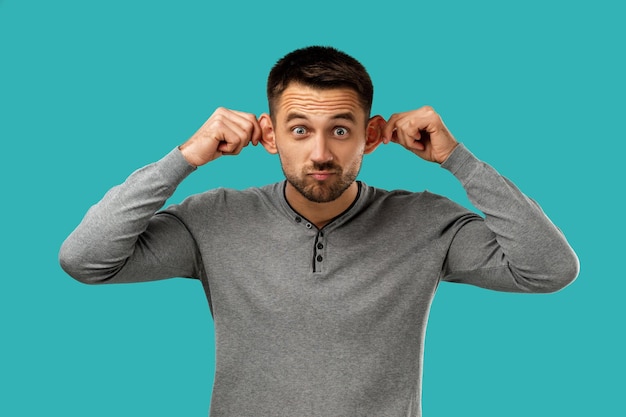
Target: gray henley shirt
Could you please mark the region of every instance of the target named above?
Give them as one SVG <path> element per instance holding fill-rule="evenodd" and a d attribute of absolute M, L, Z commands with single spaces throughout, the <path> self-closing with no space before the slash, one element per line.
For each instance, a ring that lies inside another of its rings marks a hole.
<path fill-rule="evenodd" d="M 444 197 L 427 192 L 385 191 L 359 182 L 359 194 L 352 206 L 320 230 L 292 209 L 284 197 L 285 182 L 239 191 L 219 188 L 189 197 L 184 202 L 159 211 L 182 180 L 194 170 L 176 148 L 159 161 L 136 171 L 122 184 L 110 190 L 89 212 L 61 247 L 60 263 L 70 275 L 85 283 L 139 282 L 174 277 L 192 277 L 202 281 L 214 320 L 216 351 L 215 377 L 210 412 L 211 417 L 259 416 L 278 417 L 421 416 L 421 383 L 424 336 L 431 301 L 441 280 L 466 283 L 500 291 L 551 292 L 567 286 L 578 274 L 578 259 L 565 239 L 537 205 L 491 167 L 478 160 L 461 143 L 442 165 L 460 180 L 472 202 L 485 216 L 479 216 Z"/>

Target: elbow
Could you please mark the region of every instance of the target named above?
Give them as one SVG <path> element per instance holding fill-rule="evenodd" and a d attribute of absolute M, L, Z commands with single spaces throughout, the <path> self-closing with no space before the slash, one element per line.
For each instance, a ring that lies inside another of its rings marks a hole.
<path fill-rule="evenodd" d="M 59 263 L 61 267 L 69 276 L 73 278 L 79 282 L 86 284 L 93 284 L 93 281 L 86 272 L 86 268 L 82 266 L 80 261 L 77 256 L 62 247 L 61 251 L 59 253 Z"/>
<path fill-rule="evenodd" d="M 80 283 L 89 284 L 98 284 L 103 282 L 101 275 L 97 273 L 95 269 L 90 267 L 90 263 L 82 253 L 66 241 L 61 247 L 58 258 L 60 266 L 68 275 Z"/>
<path fill-rule="evenodd" d="M 545 285 L 544 292 L 548 293 L 552 293 L 557 292 L 565 288 L 571 284 L 577 278 L 578 274 L 578 267 L 572 266 L 566 270 L 562 270 L 557 274 L 551 275 L 546 281 L 547 285 Z"/>
<path fill-rule="evenodd" d="M 561 257 L 560 262 L 555 262 L 558 266 L 553 273 L 553 278 L 554 286 L 552 292 L 560 291 L 571 284 L 578 277 L 580 270 L 580 263 L 578 258 L 574 251 L 570 249 L 567 254 Z"/>
<path fill-rule="evenodd" d="M 530 287 L 534 290 L 531 292 L 550 293 L 555 293 L 565 288 L 575 281 L 579 274 L 580 268 L 579 258 L 572 252 L 566 256 L 562 256 L 552 261 L 545 267 L 544 272 L 540 278 L 530 280 L 535 284 Z"/>

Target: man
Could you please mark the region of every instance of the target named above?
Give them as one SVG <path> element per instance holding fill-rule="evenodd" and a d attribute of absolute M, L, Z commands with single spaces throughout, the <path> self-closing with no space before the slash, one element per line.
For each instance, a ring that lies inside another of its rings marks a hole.
<path fill-rule="evenodd" d="M 211 416 L 420 416 L 422 352 L 427 316 L 433 296 L 440 280 L 467 283 L 500 291 L 551 292 L 567 286 L 578 274 L 578 260 L 559 230 L 549 221 L 538 206 L 492 168 L 478 160 L 448 132 L 440 117 L 429 107 L 393 115 L 386 121 L 380 116 L 369 117 L 374 89 L 365 68 L 351 57 L 330 47 L 311 47 L 292 52 L 278 61 L 268 78 L 269 114 L 255 115 L 219 108 L 191 138 L 159 161 L 135 172 L 121 185 L 110 190 L 89 212 L 61 248 L 60 261 L 66 272 L 85 283 L 137 282 L 173 277 L 193 277 L 202 281 L 215 323 L 216 365 Z M 485 219 L 444 198 L 427 192 L 383 191 L 356 180 L 364 155 L 387 143 L 396 142 L 425 160 L 440 164 L 460 180 L 474 205 L 484 213 Z M 269 153 L 278 154 L 286 181 L 243 191 L 217 189 L 189 197 L 181 204 L 159 211 L 180 182 L 196 168 L 224 155 L 236 155 L 249 143 L 262 145 Z"/>

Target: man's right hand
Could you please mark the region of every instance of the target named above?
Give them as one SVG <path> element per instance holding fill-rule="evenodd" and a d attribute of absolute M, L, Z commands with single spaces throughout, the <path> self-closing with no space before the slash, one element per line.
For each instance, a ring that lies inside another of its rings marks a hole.
<path fill-rule="evenodd" d="M 261 138 L 261 128 L 255 115 L 219 107 L 204 124 L 183 144 L 179 148 L 182 154 L 190 164 L 197 167 L 205 164 L 223 155 L 236 155 L 251 142 L 255 147 Z"/>

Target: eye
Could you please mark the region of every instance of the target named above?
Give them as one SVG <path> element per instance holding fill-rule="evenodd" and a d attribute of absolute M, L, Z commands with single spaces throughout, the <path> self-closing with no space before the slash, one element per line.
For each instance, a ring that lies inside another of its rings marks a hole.
<path fill-rule="evenodd" d="M 297 126 L 297 127 L 292 128 L 292 132 L 296 135 L 301 136 L 301 135 L 305 135 L 307 132 L 306 128 L 305 128 L 301 126 Z"/>
<path fill-rule="evenodd" d="M 334 129 L 334 134 L 337 136 L 344 136 L 348 135 L 348 131 L 346 128 L 342 127 L 338 127 Z"/>

